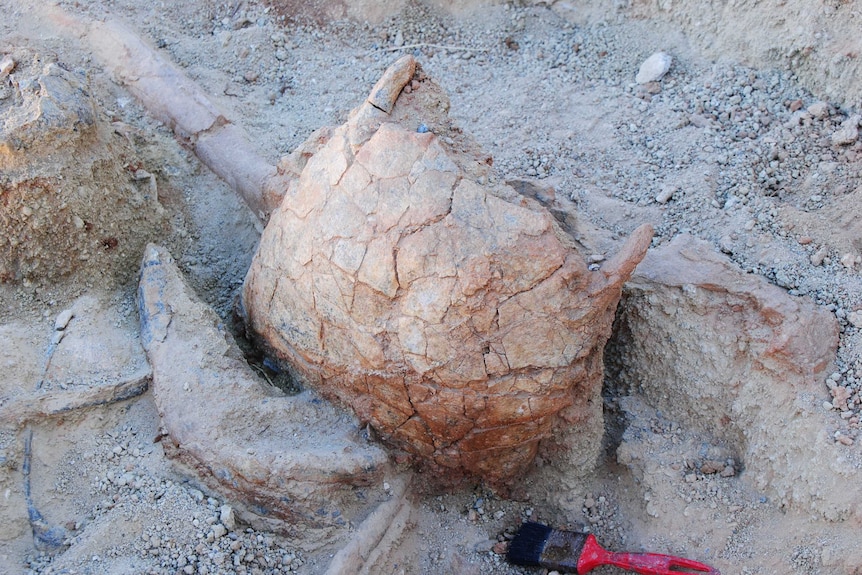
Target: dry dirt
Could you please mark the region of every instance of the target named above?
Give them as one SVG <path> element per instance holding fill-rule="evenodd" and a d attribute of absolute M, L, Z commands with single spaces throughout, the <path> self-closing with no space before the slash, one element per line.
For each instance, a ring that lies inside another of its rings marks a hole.
<path fill-rule="evenodd" d="M 340 19 L 362 10 L 317 1 L 308 19 L 258 1 L 176 3 L 96 0 L 58 3 L 67 12 L 89 18 L 120 18 L 180 67 L 251 134 L 262 155 L 273 165 L 321 126 L 341 124 L 395 57 L 409 50 L 450 95 L 452 118 L 494 157 L 493 179 L 534 179 L 552 186 L 559 197 L 597 241 L 595 264 L 642 222 L 656 226 L 655 248 L 686 232 L 704 240 L 738 267 L 834 314 L 841 331 L 835 362 L 806 393 L 824 423 L 816 434 L 804 435 L 788 424 L 780 444 L 836 450 L 835 470 L 858 467 L 862 437 L 857 439 L 862 379 L 862 247 L 857 213 L 862 202 L 862 142 L 859 138 L 858 40 L 845 33 L 859 15 L 858 1 L 766 4 L 711 14 L 699 3 L 598 2 L 585 12 L 578 2 L 478 4 L 450 13 L 411 1 L 388 14 L 377 5 L 372 23 Z M 45 93 L 38 76 L 68 76 L 91 97 L 99 127 L 82 134 L 61 123 L 54 153 L 24 139 L 1 143 L 0 159 L 11 158 L 0 176 L 3 236 L 0 287 L 0 573 L 323 573 L 346 538 L 329 543 L 259 531 L 233 520 L 230 502 L 166 459 L 153 395 L 143 390 L 151 375 L 139 341 L 136 270 L 147 240 L 167 246 L 192 287 L 230 326 L 236 298 L 258 242 L 261 226 L 226 184 L 206 169 L 171 131 L 154 120 L 77 37 L 62 32 L 37 0 L 0 0 L 0 63 L 7 55 L 16 63 L 10 74 L 0 74 L 0 114 L 6 130 L 24 95 Z M 665 410 L 660 386 L 610 380 L 606 384 L 607 449 L 598 470 L 560 486 L 542 475 L 549 462 L 540 459 L 510 500 L 472 484 L 442 495 L 417 490 L 404 528 L 382 542 L 368 568 L 375 573 L 528 573 L 505 564 L 493 547 L 526 518 L 574 528 L 586 523 L 608 547 L 680 554 L 712 564 L 725 573 L 860 573 L 859 513 L 835 517 L 770 497 L 732 445 L 706 441 L 698 411 Z M 671 54 L 674 62 L 660 83 L 635 84 L 639 64 L 659 49 Z M 804 470 L 808 463 L 777 448 L 773 458 L 789 461 L 795 478 L 822 477 Z M 619 375 L 625 338 L 614 339 L 608 373 Z M 763 414 L 778 413 L 785 394 L 763 393 Z M 782 12 L 779 34 L 761 33 L 752 22 L 772 22 Z M 8 185 L 31 176 L 52 184 L 33 190 Z M 368 497 L 387 499 L 395 485 L 370 486 Z M 844 476 L 857 494 L 858 473 Z M 788 422 L 762 418 L 779 429 Z"/>

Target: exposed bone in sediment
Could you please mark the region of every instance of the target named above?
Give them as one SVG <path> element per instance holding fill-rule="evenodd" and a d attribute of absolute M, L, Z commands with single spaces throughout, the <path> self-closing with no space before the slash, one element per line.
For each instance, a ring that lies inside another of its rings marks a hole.
<path fill-rule="evenodd" d="M 386 441 L 455 476 L 468 473 L 499 484 L 521 474 L 534 458 L 541 440 L 550 438 L 575 452 L 574 459 L 591 466 L 601 443 L 602 350 L 610 331 L 621 287 L 645 253 L 653 232 L 647 225 L 635 231 L 625 246 L 598 271 L 592 271 L 547 210 L 505 185 L 486 185 L 481 153 L 466 140 L 442 139 L 435 132 L 454 134 L 444 109 L 426 105 L 441 89 L 417 69 L 415 89 L 408 94 L 400 91 L 411 56 L 394 63 L 368 97 L 306 162 L 298 181 L 269 221 L 244 286 L 243 303 L 252 332 L 309 384 L 371 423 Z M 380 94 L 399 95 L 390 114 L 372 103 Z M 422 121 L 434 126 L 434 131 L 416 131 Z"/>
<path fill-rule="evenodd" d="M 231 498 L 246 521 L 282 532 L 316 532 L 320 542 L 376 505 L 373 496 L 362 502 L 356 495 L 356 488 L 380 482 L 389 465 L 385 451 L 361 438 L 357 422 L 308 391 L 290 397 L 273 388 L 267 388 L 251 369 L 215 312 L 192 295 L 170 255 L 163 248 L 149 245 L 144 256 L 138 296 L 141 321 L 141 339 L 153 370 L 152 383 L 153 397 L 169 439 L 164 443 L 168 454 L 195 469 L 211 488 Z"/>
<path fill-rule="evenodd" d="M 126 26 L 116 21 L 86 21 L 72 16 L 57 8 L 46 8 L 46 16 L 57 25 L 60 32 L 77 34 L 88 43 L 94 54 L 134 96 L 140 100 L 150 113 L 173 129 L 176 134 L 193 148 L 197 156 L 214 172 L 228 183 L 262 221 L 266 221 L 269 213 L 279 202 L 289 182 L 258 153 L 244 129 L 234 123 L 227 113 L 214 104 L 200 88 L 180 70 Z"/>

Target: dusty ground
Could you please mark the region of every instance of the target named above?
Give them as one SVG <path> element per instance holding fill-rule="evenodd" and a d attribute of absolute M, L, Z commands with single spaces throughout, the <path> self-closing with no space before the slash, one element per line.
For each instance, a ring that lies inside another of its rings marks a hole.
<path fill-rule="evenodd" d="M 837 398 L 825 437 L 797 437 L 801 444 L 843 438 L 848 460 L 857 457 L 862 316 L 858 214 L 862 191 L 862 142 L 833 137 L 859 109 L 852 100 L 820 100 L 835 91 L 810 79 L 802 86 L 789 59 L 781 69 L 743 67 L 728 57 L 711 63 L 673 26 L 614 15 L 576 26 L 544 6 L 502 5 L 452 17 L 415 4 L 378 24 L 293 22 L 259 2 L 162 3 L 107 1 L 59 4 L 73 14 L 121 17 L 177 64 L 252 134 L 262 154 L 274 164 L 320 126 L 340 124 L 398 52 L 409 50 L 451 95 L 453 117 L 493 155 L 497 179 L 538 178 L 572 200 L 584 220 L 620 238 L 645 221 L 657 226 L 656 246 L 685 231 L 706 240 L 742 268 L 834 312 L 843 329 L 832 378 L 813 391 L 824 402 Z M 88 265 L 72 276 L 0 283 L 2 348 L 0 455 L 0 571 L 11 573 L 323 572 L 335 550 L 237 526 L 221 538 L 212 527 L 230 522 L 219 510 L 225 502 L 170 465 L 156 441 L 160 424 L 149 393 L 118 403 L 27 419 L 17 407 L 33 389 L 85 395 L 105 385 L 134 382 L 146 372 L 134 304 L 136 249 L 100 238 L 110 274 Z M 639 445 L 668 479 L 646 488 L 611 448 L 599 470 L 567 493 L 548 493 L 538 464 L 518 501 L 505 501 L 476 486 L 444 495 L 418 495 L 413 523 L 383 562 L 387 573 L 514 573 L 491 548 L 500 536 L 527 517 L 564 525 L 589 524 L 606 545 L 676 553 L 712 563 L 726 573 L 854 573 L 860 563 L 855 524 L 824 519 L 769 499 L 747 482 L 745 471 L 725 475 L 675 466 L 679 460 L 726 460 L 730 454 L 701 445 L 684 421 L 667 421 L 642 396 L 623 400 L 631 429 L 644 429 Z M 135 169 L 111 174 L 117 186 L 139 189 L 138 168 L 155 175 L 163 224 L 139 228 L 123 214 L 117 239 L 156 240 L 170 248 L 195 289 L 226 321 L 258 240 L 257 222 L 228 188 L 146 113 L 76 39 L 63 36 L 38 14 L 40 1 L 0 1 L 0 58 L 11 53 L 23 65 L 57 63 L 83 77 Z M 31 496 L 47 524 L 61 528 L 61 552 L 37 550 L 27 517 L 23 455 L 32 430 Z M 674 56 L 672 68 L 659 85 L 639 86 L 633 82 L 641 61 L 661 48 Z M 56 346 L 55 319 L 67 308 L 74 313 Z M 672 196 L 664 204 L 654 200 L 662 191 Z"/>

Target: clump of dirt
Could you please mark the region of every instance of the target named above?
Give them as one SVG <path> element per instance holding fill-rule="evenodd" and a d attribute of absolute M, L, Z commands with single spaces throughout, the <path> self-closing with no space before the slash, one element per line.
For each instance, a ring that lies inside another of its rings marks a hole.
<path fill-rule="evenodd" d="M 147 238 L 165 230 L 165 211 L 160 204 L 155 176 L 143 169 L 129 132 L 122 124 L 110 122 L 90 94 L 87 74 L 67 69 L 59 63 L 34 52 L 20 49 L 5 56 L 7 72 L 0 78 L 0 218 L 4 231 L 0 244 L 0 282 L 43 283 L 74 275 L 95 282 L 111 284 L 131 276 Z"/>

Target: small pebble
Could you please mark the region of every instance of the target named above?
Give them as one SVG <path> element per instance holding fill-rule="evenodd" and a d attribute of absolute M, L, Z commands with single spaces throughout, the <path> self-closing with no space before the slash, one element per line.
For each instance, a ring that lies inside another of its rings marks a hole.
<path fill-rule="evenodd" d="M 0 62 L 0 77 L 6 76 L 14 70 L 16 63 L 14 59 L 9 55 L 5 55 Z"/>
<path fill-rule="evenodd" d="M 230 531 L 234 530 L 236 526 L 235 515 L 233 508 L 229 505 L 224 504 L 220 508 L 219 519 L 221 523 L 226 528 Z"/>
<path fill-rule="evenodd" d="M 841 434 L 835 437 L 836 441 L 844 445 L 849 446 L 853 445 L 854 441 L 851 437 Z"/>
<path fill-rule="evenodd" d="M 661 93 L 661 84 L 656 81 L 648 82 L 643 85 L 643 89 L 647 94 L 652 95 L 656 95 Z"/>
<path fill-rule="evenodd" d="M 820 247 L 815 253 L 811 255 L 810 260 L 811 264 L 815 266 L 820 266 L 828 254 L 828 249 L 825 247 Z"/>
<path fill-rule="evenodd" d="M 826 102 L 818 101 L 808 106 L 807 111 L 811 116 L 820 119 L 827 118 L 829 111 L 829 106 Z"/>
<path fill-rule="evenodd" d="M 664 204 L 668 202 L 676 192 L 679 189 L 677 185 L 673 184 L 664 184 L 657 195 L 656 194 L 655 200 L 657 203 Z"/>
<path fill-rule="evenodd" d="M 671 56 L 663 52 L 657 52 L 653 54 L 642 63 L 636 77 L 636 82 L 643 85 L 652 82 L 656 82 L 662 79 L 669 69 L 672 63 Z"/>
<path fill-rule="evenodd" d="M 54 329 L 58 331 L 62 331 L 67 327 L 71 320 L 74 316 L 72 309 L 67 309 L 58 314 L 54 324 Z"/>
<path fill-rule="evenodd" d="M 862 119 L 862 115 L 856 114 L 847 119 L 836 132 L 833 133 L 831 139 L 832 144 L 838 146 L 844 146 L 854 144 L 859 138 L 859 124 Z"/>

